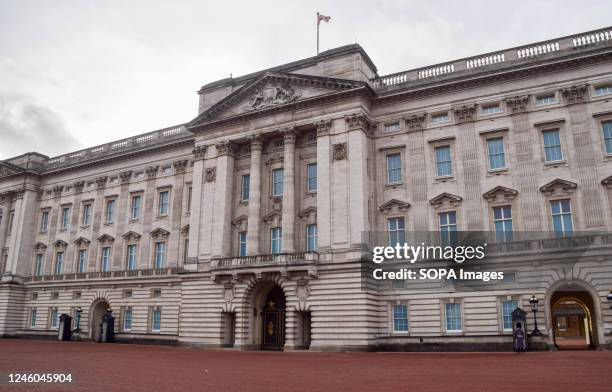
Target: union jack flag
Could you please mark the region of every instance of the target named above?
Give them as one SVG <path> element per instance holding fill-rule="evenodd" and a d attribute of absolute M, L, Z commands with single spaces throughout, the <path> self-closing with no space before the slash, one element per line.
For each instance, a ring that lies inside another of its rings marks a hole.
<path fill-rule="evenodd" d="M 317 11 L 317 22 L 319 25 L 321 21 L 328 22 L 330 21 L 331 17 L 320 14 Z"/>

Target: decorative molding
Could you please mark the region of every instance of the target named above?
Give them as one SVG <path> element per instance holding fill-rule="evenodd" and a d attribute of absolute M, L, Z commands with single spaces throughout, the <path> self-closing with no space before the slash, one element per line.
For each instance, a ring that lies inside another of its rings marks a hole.
<path fill-rule="evenodd" d="M 61 196 L 64 186 L 60 185 L 57 185 L 52 188 L 52 190 L 53 196 L 56 198 Z"/>
<path fill-rule="evenodd" d="M 399 211 L 403 212 L 407 211 L 410 207 L 410 203 L 401 201 L 396 199 L 392 199 L 379 206 L 379 210 L 384 214 L 388 214 L 395 206 Z"/>
<path fill-rule="evenodd" d="M 347 143 L 336 143 L 338 144 L 333 144 L 333 160 L 342 160 L 347 159 L 348 155 L 348 152 Z"/>
<path fill-rule="evenodd" d="M 130 170 L 126 171 L 123 171 L 119 173 L 120 182 L 123 184 L 127 183 L 130 181 L 133 172 Z"/>
<path fill-rule="evenodd" d="M 482 195 L 484 199 L 490 202 L 498 200 L 512 200 L 518 195 L 518 191 L 514 189 L 502 186 L 496 186 Z"/>
<path fill-rule="evenodd" d="M 612 174 L 601 181 L 602 184 L 606 185 L 608 189 L 612 189 Z"/>
<path fill-rule="evenodd" d="M 205 159 L 205 155 L 207 150 L 207 146 L 203 145 L 196 145 L 192 151 L 194 155 L 194 160 L 201 160 Z"/>
<path fill-rule="evenodd" d="M 281 219 L 282 217 L 282 213 L 278 210 L 272 210 L 271 212 L 262 217 L 262 220 L 267 223 L 271 223 L 275 218 Z"/>
<path fill-rule="evenodd" d="M 180 174 L 181 174 L 185 173 L 188 162 L 188 160 L 178 160 L 173 162 L 173 165 L 175 173 Z"/>
<path fill-rule="evenodd" d="M 296 140 L 296 133 L 294 129 L 292 128 L 288 128 L 281 131 L 283 135 L 283 141 L 285 145 L 288 144 L 295 144 Z"/>
<path fill-rule="evenodd" d="M 564 88 L 560 90 L 563 96 L 568 104 L 573 104 L 586 102 L 588 95 L 588 85 L 584 84 L 585 85 L 572 86 L 568 88 Z"/>
<path fill-rule="evenodd" d="M 354 114 L 345 117 L 345 121 L 347 129 L 347 131 L 358 130 L 362 130 L 369 133 L 369 127 L 370 123 L 368 117 L 363 114 Z"/>
<path fill-rule="evenodd" d="M 459 106 L 452 108 L 454 115 L 455 121 L 457 124 L 474 121 L 475 120 L 475 116 L 477 105 L 475 104 L 467 104 Z"/>
<path fill-rule="evenodd" d="M 280 84 L 282 85 L 270 84 L 265 86 L 257 90 L 254 95 L 250 98 L 249 102 L 245 108 L 245 111 L 253 111 L 281 105 L 292 102 L 301 97 L 301 93 L 296 92 L 294 88 L 287 83 Z"/>
<path fill-rule="evenodd" d="M 152 231 L 148 234 L 155 240 L 163 240 L 168 238 L 170 234 L 170 232 L 164 229 L 160 228 L 157 228 Z"/>
<path fill-rule="evenodd" d="M 215 145 L 217 152 L 217 156 L 233 155 L 233 146 L 232 142 L 228 141 L 224 141 Z"/>
<path fill-rule="evenodd" d="M 80 236 L 75 240 L 73 241 L 75 245 L 76 245 L 79 247 L 84 245 L 87 246 L 92 242 L 90 240 L 84 237 Z"/>
<path fill-rule="evenodd" d="M 208 182 L 214 182 L 216 179 L 216 167 L 209 167 L 205 169 L 205 181 Z"/>
<path fill-rule="evenodd" d="M 190 226 L 191 225 L 187 224 L 180 229 L 180 233 L 183 235 L 189 235 L 190 227 Z"/>
<path fill-rule="evenodd" d="M 108 176 L 100 176 L 95 179 L 95 182 L 98 189 L 104 188 L 108 180 Z"/>
<path fill-rule="evenodd" d="M 145 172 L 147 177 L 147 179 L 152 179 L 156 177 L 159 169 L 159 167 L 158 165 L 155 165 L 145 168 Z"/>
<path fill-rule="evenodd" d="M 53 244 L 54 248 L 57 250 L 62 250 L 66 249 L 68 245 L 69 244 L 62 240 L 56 240 Z"/>
<path fill-rule="evenodd" d="M 141 236 L 141 235 L 133 231 L 129 231 L 122 235 L 122 238 L 129 242 L 132 242 L 140 240 Z"/>
<path fill-rule="evenodd" d="M 41 242 L 37 242 L 33 247 L 34 251 L 38 253 L 44 252 L 47 248 L 47 245 Z"/>
<path fill-rule="evenodd" d="M 116 239 L 108 234 L 104 234 L 100 236 L 97 239 L 98 242 L 104 245 L 108 244 L 112 244 L 115 240 Z"/>
<path fill-rule="evenodd" d="M 554 193 L 557 189 L 561 189 L 563 193 L 568 194 L 572 194 L 577 187 L 577 184 L 570 181 L 558 178 L 540 187 L 540 191 L 546 195 L 550 195 Z"/>
<path fill-rule="evenodd" d="M 423 125 L 425 121 L 426 117 L 426 113 L 422 113 L 420 114 L 416 114 L 405 118 L 405 123 L 407 128 L 410 132 L 419 131 L 423 130 Z"/>
<path fill-rule="evenodd" d="M 434 208 L 438 208 L 440 207 L 446 202 L 447 202 L 452 206 L 456 206 L 460 204 L 462 200 L 462 197 L 445 192 L 444 192 L 428 201 Z"/>
<path fill-rule="evenodd" d="M 13 197 L 13 191 L 6 191 L 0 193 L 0 204 L 4 204 L 4 203 L 12 201 Z"/>
<path fill-rule="evenodd" d="M 508 97 L 504 100 L 511 114 L 526 112 L 530 97 L 529 95 L 524 95 L 520 96 Z"/>
<path fill-rule="evenodd" d="M 73 183 L 73 186 L 75 190 L 75 192 L 82 192 L 85 184 L 85 181 L 77 181 Z"/>
<path fill-rule="evenodd" d="M 333 122 L 331 121 L 333 120 L 320 120 L 313 125 L 316 127 L 316 135 L 317 137 L 328 136 L 332 127 Z"/>
<path fill-rule="evenodd" d="M 305 220 L 311 218 L 309 217 L 314 216 L 316 219 L 317 212 L 317 208 L 313 206 L 309 206 L 298 213 L 298 217 L 301 219 Z"/>
<path fill-rule="evenodd" d="M 238 229 L 242 227 L 243 223 L 248 221 L 248 216 L 244 214 L 239 216 L 238 217 L 231 221 L 232 226 L 233 226 Z"/>
<path fill-rule="evenodd" d="M 250 150 L 252 151 L 257 150 L 261 151 L 263 148 L 263 139 L 261 135 L 260 134 L 256 134 L 249 137 L 248 140 L 250 144 Z"/>

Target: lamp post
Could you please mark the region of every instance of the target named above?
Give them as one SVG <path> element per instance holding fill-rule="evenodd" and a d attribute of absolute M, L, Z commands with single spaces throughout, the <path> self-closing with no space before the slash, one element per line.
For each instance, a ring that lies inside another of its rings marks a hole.
<path fill-rule="evenodd" d="M 539 299 L 534 295 L 533 294 L 529 301 L 534 317 L 534 328 L 531 335 L 534 336 L 538 336 L 542 333 L 538 330 L 536 312 L 537 314 Z"/>

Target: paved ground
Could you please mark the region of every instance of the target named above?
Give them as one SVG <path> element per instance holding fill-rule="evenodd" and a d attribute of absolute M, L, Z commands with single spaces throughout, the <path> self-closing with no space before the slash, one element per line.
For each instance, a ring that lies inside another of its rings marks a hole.
<path fill-rule="evenodd" d="M 528 353 L 524 354 L 502 353 L 308 353 L 243 352 L 151 346 L 0 339 L 0 391 L 168 391 L 175 392 L 198 391 L 260 391 L 264 392 L 287 391 L 374 391 L 435 391 L 472 392 L 531 391 L 544 392 L 551 391 L 610 392 L 612 388 L 612 352 L 578 351 Z M 43 372 L 72 373 L 73 382 L 69 385 L 8 384 L 8 375 L 12 372 Z"/>

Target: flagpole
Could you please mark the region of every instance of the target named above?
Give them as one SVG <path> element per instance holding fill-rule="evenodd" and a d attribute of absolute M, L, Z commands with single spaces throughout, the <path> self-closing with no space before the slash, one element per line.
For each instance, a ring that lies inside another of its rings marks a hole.
<path fill-rule="evenodd" d="M 319 14 L 317 11 L 317 31 L 316 42 L 316 46 L 317 56 L 319 53 L 319 29 L 320 23 Z"/>

